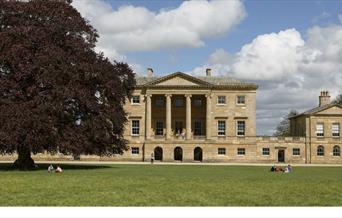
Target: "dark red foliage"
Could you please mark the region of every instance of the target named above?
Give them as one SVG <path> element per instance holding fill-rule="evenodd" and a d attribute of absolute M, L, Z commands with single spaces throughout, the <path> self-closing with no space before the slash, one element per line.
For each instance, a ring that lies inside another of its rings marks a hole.
<path fill-rule="evenodd" d="M 98 36 L 95 29 L 80 16 L 79 12 L 70 5 L 70 1 L 66 0 L 55 1 L 37 0 L 25 2 L 0 0 L 0 153 L 9 153 L 22 150 L 30 151 L 34 153 L 45 151 L 53 153 L 58 150 L 65 154 L 86 154 L 109 155 L 114 151 L 119 153 L 126 149 L 126 143 L 123 137 L 123 126 L 126 121 L 126 115 L 122 107 L 126 98 L 130 96 L 132 88 L 135 84 L 134 74 L 126 63 L 112 63 L 102 55 L 94 52 L 95 43 Z"/>

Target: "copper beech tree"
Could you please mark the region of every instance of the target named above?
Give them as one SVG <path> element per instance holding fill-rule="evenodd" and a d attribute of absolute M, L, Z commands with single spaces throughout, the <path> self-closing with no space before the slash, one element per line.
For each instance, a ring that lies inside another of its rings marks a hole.
<path fill-rule="evenodd" d="M 71 6 L 71 1 L 63 0 L 56 1 L 46 0 L 16 1 L 0 0 L 0 153 L 5 154 L 18 153 L 18 158 L 13 165 L 20 169 L 30 169 L 35 166 L 30 154 L 41 152 L 71 154 L 76 155 L 85 154 L 110 155 L 114 152 L 121 153 L 128 148 L 123 137 L 123 130 L 126 117 L 123 107 L 126 98 L 130 97 L 132 89 L 135 84 L 134 74 L 127 64 L 116 62 L 112 63 L 102 55 L 94 51 L 95 44 L 98 36 L 95 29 L 85 20 L 81 16 L 77 10 Z"/>

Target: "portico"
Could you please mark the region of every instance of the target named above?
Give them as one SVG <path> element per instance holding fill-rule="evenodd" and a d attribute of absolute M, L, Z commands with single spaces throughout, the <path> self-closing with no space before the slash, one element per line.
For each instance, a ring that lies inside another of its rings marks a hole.
<path fill-rule="evenodd" d="M 146 127 L 145 136 L 147 140 L 153 139 L 166 140 L 179 140 L 206 139 L 210 138 L 209 124 L 211 120 L 211 97 L 210 93 L 201 92 L 193 92 L 193 94 L 189 94 L 189 90 L 186 90 L 187 94 L 171 93 L 164 93 L 161 91 L 149 93 L 145 95 L 146 113 Z"/>

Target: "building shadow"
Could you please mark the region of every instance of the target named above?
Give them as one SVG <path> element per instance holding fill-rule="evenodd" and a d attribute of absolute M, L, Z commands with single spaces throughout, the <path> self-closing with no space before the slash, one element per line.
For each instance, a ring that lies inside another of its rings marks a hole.
<path fill-rule="evenodd" d="M 90 170 L 101 169 L 116 168 L 113 166 L 101 165 L 101 163 L 98 164 L 100 165 L 86 164 L 60 164 L 52 163 L 53 167 L 56 168 L 58 164 L 63 170 Z M 20 171 L 17 169 L 13 168 L 13 163 L 0 163 L 0 171 Z M 47 171 L 48 168 L 50 164 L 44 163 L 39 163 L 35 165 L 37 165 L 37 168 L 32 171 Z"/>

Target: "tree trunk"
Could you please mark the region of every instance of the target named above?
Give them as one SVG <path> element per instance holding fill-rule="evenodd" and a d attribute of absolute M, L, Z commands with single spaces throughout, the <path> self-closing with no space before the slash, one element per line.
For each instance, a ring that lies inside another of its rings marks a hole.
<path fill-rule="evenodd" d="M 30 149 L 26 146 L 21 146 L 17 148 L 18 158 L 15 162 L 14 161 L 13 167 L 18 169 L 21 170 L 31 170 L 36 168 L 35 165 L 34 161 L 31 157 L 31 153 Z"/>

